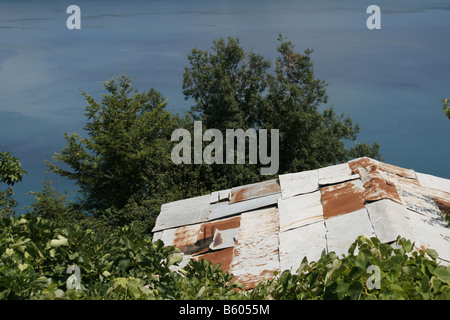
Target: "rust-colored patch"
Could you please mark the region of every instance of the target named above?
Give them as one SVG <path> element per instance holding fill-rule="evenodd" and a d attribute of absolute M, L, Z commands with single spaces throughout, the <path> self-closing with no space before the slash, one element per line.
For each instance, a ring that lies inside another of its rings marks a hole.
<path fill-rule="evenodd" d="M 233 188 L 231 191 L 231 195 L 229 203 L 233 203 L 260 197 L 273 194 L 280 193 L 281 189 L 280 184 L 278 179 L 273 179 L 275 180 L 271 180 L 244 186 L 237 188 Z"/>
<path fill-rule="evenodd" d="M 274 275 L 275 271 L 279 272 L 279 270 L 262 270 L 261 273 L 257 274 L 258 275 L 238 276 L 233 278 L 233 281 L 237 281 L 241 283 L 244 287 L 243 289 L 245 290 L 249 290 L 255 288 L 260 282 L 270 280 L 272 279 L 276 276 Z"/>
<path fill-rule="evenodd" d="M 274 277 L 274 272 L 280 272 L 279 263 L 278 234 L 276 235 L 256 239 L 242 243 L 237 242 L 234 253 L 234 258 L 231 264 L 231 271 L 235 277 L 236 280 L 243 284 L 245 290 L 254 288 L 259 282 L 271 279 Z"/>
<path fill-rule="evenodd" d="M 348 163 L 353 173 L 360 173 L 358 168 L 364 168 L 368 173 L 372 173 L 378 170 L 384 171 L 388 173 L 394 174 L 398 176 L 403 177 L 408 179 L 417 180 L 417 177 L 414 170 L 408 169 L 385 163 L 372 159 L 364 157 L 362 158 L 350 161 Z"/>
<path fill-rule="evenodd" d="M 354 174 L 360 174 L 359 169 L 360 167 L 364 168 L 368 171 L 368 168 L 373 168 L 371 171 L 377 168 L 378 168 L 378 161 L 368 158 L 361 158 L 359 159 L 353 160 L 348 162 L 350 168 Z"/>
<path fill-rule="evenodd" d="M 222 250 L 220 250 L 208 252 L 204 254 L 193 257 L 194 260 L 198 261 L 202 259 L 205 259 L 209 261 L 214 265 L 218 264 L 216 263 L 220 263 L 221 267 L 221 269 L 225 272 L 229 272 L 230 270 L 231 263 L 233 258 L 233 252 L 234 248 L 230 247 L 231 248 L 226 248 Z"/>
<path fill-rule="evenodd" d="M 365 190 L 360 179 L 355 180 L 336 185 L 325 187 L 321 189 L 323 209 L 325 219 L 343 214 L 350 213 L 358 210 L 364 208 L 364 192 Z"/>
<path fill-rule="evenodd" d="M 391 184 L 380 177 L 374 176 L 364 184 L 365 189 L 364 195 L 365 201 L 375 201 L 383 199 L 389 199 L 398 203 L 402 205 L 402 202 L 395 186 L 395 185 Z"/>
<path fill-rule="evenodd" d="M 209 247 L 213 240 L 216 229 L 221 230 L 226 230 L 240 227 L 240 215 L 235 217 L 203 223 L 193 231 L 191 229 L 189 234 L 185 233 L 188 231 L 185 229 L 194 226 L 189 226 L 178 228 L 174 240 L 174 245 L 186 254 L 200 255 L 210 251 Z M 220 239 L 214 239 L 215 243 Z M 191 233 L 195 232 L 195 234 Z"/>
<path fill-rule="evenodd" d="M 180 227 L 175 230 L 173 241 L 173 245 L 177 248 L 182 252 L 184 252 L 186 247 L 189 246 L 193 245 L 197 242 L 198 238 L 198 234 L 199 230 L 198 226 L 186 226 Z"/>
<path fill-rule="evenodd" d="M 237 216 L 235 217 L 203 223 L 200 228 L 200 232 L 198 236 L 199 239 L 213 237 L 216 229 L 221 230 L 226 230 L 230 229 L 237 228 L 240 226 L 240 222 L 241 216 Z"/>

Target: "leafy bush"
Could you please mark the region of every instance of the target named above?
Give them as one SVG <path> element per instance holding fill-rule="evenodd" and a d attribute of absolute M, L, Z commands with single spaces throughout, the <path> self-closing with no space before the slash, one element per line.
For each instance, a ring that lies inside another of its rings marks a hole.
<path fill-rule="evenodd" d="M 188 265 L 177 271 L 173 267 L 179 264 L 181 256 L 174 247 L 164 246 L 163 241 L 152 241 L 151 235 L 138 233 L 133 224 L 108 235 L 100 235 L 78 225 L 62 228 L 54 222 L 32 214 L 18 217 L 5 217 L 0 220 L 0 299 L 170 299 L 174 300 L 221 299 L 274 299 L 278 300 L 293 299 L 450 299 L 450 268 L 438 265 L 436 252 L 430 249 L 416 250 L 410 241 L 399 237 L 395 244 L 383 244 L 376 238 L 359 237 L 351 246 L 347 255 L 340 258 L 333 252 L 322 255 L 318 261 L 308 262 L 305 258 L 296 273 L 285 271 L 278 274 L 274 279 L 260 283 L 254 290 L 242 291 L 243 285 L 233 281 L 233 275 L 222 271 L 219 264 L 213 265 L 207 260 L 196 261 L 191 260 Z M 372 274 L 367 272 L 371 265 L 379 269 L 379 287 L 370 286 Z"/>
<path fill-rule="evenodd" d="M 232 288 L 238 288 L 238 284 L 228 284 L 232 275 L 225 274 L 218 268 L 213 268 L 206 262 L 193 262 L 184 269 L 184 274 L 172 271 L 170 267 L 180 262 L 181 258 L 173 247 L 164 246 L 162 241 L 152 241 L 151 235 L 140 235 L 134 232 L 133 225 L 123 228 L 107 237 L 100 237 L 90 229 L 85 230 L 78 226 L 67 228 L 59 228 L 54 222 L 29 214 L 16 218 L 12 217 L 0 219 L 0 271 L 2 275 L 0 279 L 0 299 L 176 299 L 223 298 L 238 294 Z M 74 275 L 68 267 L 76 265 L 80 275 L 79 288 L 73 285 Z"/>
<path fill-rule="evenodd" d="M 285 271 L 280 274 L 274 279 L 265 283 L 261 283 L 251 292 L 250 297 L 254 299 L 296 299 L 300 300 L 315 299 L 349 300 L 362 299 L 450 299 L 450 267 L 439 266 L 436 260 L 437 254 L 433 249 L 416 250 L 410 241 L 399 237 L 394 245 L 381 243 L 376 237 L 370 239 L 360 236 L 351 246 L 346 256 L 339 258 L 334 252 L 323 254 L 317 262 L 308 263 L 307 259 L 303 260 L 296 274 Z M 370 266 L 375 266 L 379 272 L 379 278 L 380 282 L 378 288 L 371 282 L 373 275 L 368 271 Z"/>

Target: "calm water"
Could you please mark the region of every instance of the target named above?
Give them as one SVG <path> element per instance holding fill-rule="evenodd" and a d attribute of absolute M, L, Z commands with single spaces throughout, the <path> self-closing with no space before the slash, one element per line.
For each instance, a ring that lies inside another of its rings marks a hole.
<path fill-rule="evenodd" d="M 52 178 L 60 191 L 73 188 L 67 181 L 46 174 L 44 161 L 64 146 L 63 132 L 81 132 L 85 123 L 84 112 L 85 101 L 79 89 L 97 97 L 104 91 L 100 83 L 123 71 L 135 78 L 134 85 L 143 90 L 153 86 L 170 99 L 170 108 L 175 111 L 187 110 L 191 102 L 185 101 L 181 91 L 183 67 L 187 65 L 187 55 L 193 47 L 208 49 L 214 39 L 231 36 L 240 38 L 242 45 L 275 60 L 278 33 L 281 33 L 294 43 L 298 51 L 314 48 L 313 59 L 317 77 L 328 82 L 329 103 L 339 112 L 349 113 L 353 120 L 361 125 L 360 142 L 380 142 L 386 162 L 450 179 L 450 121 L 443 116 L 441 100 L 450 96 L 450 6 L 447 1 L 394 1 L 376 1 L 381 8 L 381 30 L 368 30 L 366 26 L 366 9 L 373 1 L 275 1 L 137 1 L 23 1 L 3 0 L 0 5 L 0 150 L 11 151 L 29 172 L 22 183 L 16 186 L 17 198 L 22 206 L 29 204 L 32 198 L 26 194 L 29 190 L 40 191 L 42 178 Z M 76 3 L 81 9 L 81 30 L 68 30 L 66 7 Z"/>

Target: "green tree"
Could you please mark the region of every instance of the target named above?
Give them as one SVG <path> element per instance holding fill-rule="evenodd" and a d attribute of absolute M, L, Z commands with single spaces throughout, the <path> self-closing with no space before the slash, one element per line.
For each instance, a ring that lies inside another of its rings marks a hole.
<path fill-rule="evenodd" d="M 20 161 L 16 158 L 10 155 L 10 152 L 6 152 L 0 151 L 0 182 L 5 183 L 12 186 L 16 183 L 22 181 L 23 174 L 27 173 L 22 167 Z"/>
<path fill-rule="evenodd" d="M 448 98 L 443 100 L 442 99 L 443 106 L 443 110 L 447 118 L 450 119 L 450 109 L 449 100 Z"/>
<path fill-rule="evenodd" d="M 132 79 L 123 74 L 103 83 L 107 93 L 103 95 L 102 101 L 98 102 L 89 94 L 82 92 L 89 104 L 85 108 L 88 121 L 85 127 L 88 136 L 84 137 L 76 133 L 65 134 L 67 146 L 51 158 L 65 166 L 61 166 L 48 161 L 49 169 L 55 173 L 75 181 L 80 189 L 80 204 L 84 210 L 99 218 L 103 218 L 111 224 L 121 226 L 136 220 L 142 221 L 144 228 L 149 228 L 159 212 L 161 204 L 177 197 L 181 198 L 189 195 L 189 191 L 174 187 L 190 174 L 177 169 L 170 157 L 172 144 L 170 140 L 172 131 L 181 125 L 182 118 L 174 115 L 165 109 L 167 102 L 161 93 L 152 88 L 148 91 L 140 92 L 131 86 Z"/>
<path fill-rule="evenodd" d="M 17 206 L 17 202 L 11 197 L 14 195 L 14 191 L 12 187 L 15 183 L 22 181 L 23 174 L 27 173 L 26 172 L 18 159 L 10 155 L 10 153 L 1 151 L 0 154 L 0 183 L 4 183 L 8 185 L 6 191 L 0 190 L 0 216 L 7 215 L 13 215 L 14 213 L 13 208 Z"/>
<path fill-rule="evenodd" d="M 315 78 L 311 56 L 312 50 L 305 50 L 304 54 L 295 52 L 294 45 L 280 35 L 278 49 L 279 56 L 274 63 L 253 51 L 247 52 L 240 46 L 239 39 L 232 38 L 215 40 L 210 51 L 195 48 L 188 56 L 189 64 L 185 69 L 183 80 L 183 92 L 186 99 L 191 99 L 195 102 L 190 111 L 195 120 L 201 120 L 206 128 L 216 128 L 224 133 L 226 129 L 279 129 L 280 139 L 279 147 L 280 157 L 279 173 L 302 171 L 346 161 L 354 157 L 365 156 L 381 159 L 378 143 L 371 145 L 357 143 L 356 138 L 359 131 L 359 124 L 354 125 L 350 117 L 336 114 L 332 107 L 319 112 L 319 107 L 327 103 L 326 86 L 325 82 Z M 267 178 L 258 175 L 255 166 L 248 165 L 244 167 L 223 166 L 210 169 L 215 177 L 211 179 L 229 181 L 230 186 Z M 347 141 L 354 141 L 354 146 L 350 148 L 345 147 Z M 238 178 L 235 174 L 240 171 Z"/>

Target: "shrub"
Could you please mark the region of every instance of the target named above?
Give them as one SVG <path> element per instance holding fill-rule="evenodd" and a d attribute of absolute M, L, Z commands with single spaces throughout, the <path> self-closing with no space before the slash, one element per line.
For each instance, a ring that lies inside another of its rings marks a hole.
<path fill-rule="evenodd" d="M 110 300 L 125 299 L 218 300 L 241 299 L 274 299 L 278 300 L 295 299 L 331 299 L 335 300 L 358 299 L 450 299 L 450 268 L 438 264 L 436 251 L 429 249 L 416 249 L 410 241 L 399 237 L 394 244 L 385 244 L 374 238 L 359 237 L 350 247 L 347 255 L 339 258 L 334 252 L 323 254 L 319 260 L 310 262 L 305 258 L 295 274 L 284 270 L 271 280 L 259 284 L 253 290 L 243 291 L 243 286 L 237 282 L 232 282 L 233 275 L 221 271 L 219 263 L 214 266 L 207 260 L 191 261 L 183 268 L 177 267 L 182 257 L 174 247 L 165 246 L 161 240 L 153 241 L 150 235 L 137 232 L 134 223 L 109 234 L 100 235 L 92 230 L 76 225 L 69 227 L 60 227 L 54 222 L 29 213 L 18 217 L 4 217 L 0 219 L 0 299 L 106 299 Z M 367 271 L 375 267 L 379 283 L 374 287 L 370 281 L 375 276 Z"/>

